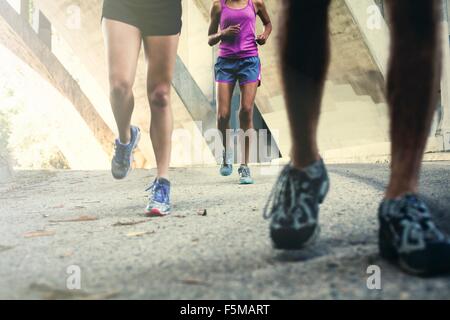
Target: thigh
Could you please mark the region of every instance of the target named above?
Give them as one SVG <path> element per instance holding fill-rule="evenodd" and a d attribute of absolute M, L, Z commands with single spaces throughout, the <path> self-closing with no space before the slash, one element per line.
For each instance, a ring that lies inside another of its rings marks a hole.
<path fill-rule="evenodd" d="M 217 110 L 219 115 L 230 115 L 232 98 L 235 85 L 235 83 L 221 82 L 217 82 L 217 106 L 218 110 Z"/>
<path fill-rule="evenodd" d="M 240 86 L 241 92 L 241 109 L 247 109 L 247 111 L 249 111 L 253 109 L 255 103 L 256 93 L 257 95 L 258 82 L 250 82 L 248 83 Z"/>
<path fill-rule="evenodd" d="M 141 44 L 141 35 L 139 29 L 131 25 L 121 22 L 104 18 L 102 21 L 102 25 L 105 41 L 107 56 L 107 60 L 110 82 L 119 80 L 123 81 L 127 81 L 131 83 L 134 81 Z"/>
<path fill-rule="evenodd" d="M 162 85 L 170 86 L 172 81 L 175 68 L 179 38 L 178 33 L 177 35 L 165 36 L 153 36 L 144 38 L 144 45 L 147 63 L 148 63 L 148 70 L 147 81 L 149 90 L 151 90 L 157 86 Z"/>

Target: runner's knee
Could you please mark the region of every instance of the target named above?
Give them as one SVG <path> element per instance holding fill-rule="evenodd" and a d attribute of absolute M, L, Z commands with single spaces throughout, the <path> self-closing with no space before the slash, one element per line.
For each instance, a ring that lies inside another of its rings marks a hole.
<path fill-rule="evenodd" d="M 132 95 L 132 85 L 133 87 L 132 81 L 118 77 L 112 77 L 110 80 L 110 95 L 111 99 L 118 100 L 123 100 Z"/>
<path fill-rule="evenodd" d="M 150 105 L 152 109 L 163 109 L 169 107 L 170 97 L 170 85 L 163 84 L 148 88 L 148 98 L 149 96 Z"/>
<path fill-rule="evenodd" d="M 253 113 L 253 106 L 251 105 L 242 105 L 240 110 L 239 113 L 239 117 L 241 122 L 243 122 L 248 123 L 252 121 Z"/>
<path fill-rule="evenodd" d="M 229 122 L 231 117 L 230 112 L 231 111 L 219 111 L 217 117 L 219 126 L 226 126 Z"/>

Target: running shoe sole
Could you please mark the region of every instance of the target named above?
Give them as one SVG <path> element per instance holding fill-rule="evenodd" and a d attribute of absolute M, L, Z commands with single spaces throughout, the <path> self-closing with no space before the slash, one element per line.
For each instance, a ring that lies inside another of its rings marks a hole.
<path fill-rule="evenodd" d="M 166 216 L 170 214 L 170 212 L 165 213 L 160 210 L 156 208 L 154 208 L 149 211 L 146 211 L 145 214 L 146 216 L 151 217 L 161 217 Z"/>

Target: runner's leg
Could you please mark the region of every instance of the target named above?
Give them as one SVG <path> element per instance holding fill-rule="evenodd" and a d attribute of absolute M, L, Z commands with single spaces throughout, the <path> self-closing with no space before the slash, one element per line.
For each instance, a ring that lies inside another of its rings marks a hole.
<path fill-rule="evenodd" d="M 120 143 L 126 144 L 130 142 L 130 123 L 132 114 L 134 107 L 134 98 L 132 90 L 135 78 L 138 59 L 141 43 L 141 33 L 137 28 L 128 24 L 121 22 L 104 18 L 102 24 L 106 47 L 110 90 L 110 99 L 119 134 Z"/>
<path fill-rule="evenodd" d="M 148 66 L 147 92 L 151 110 L 151 118 L 150 135 L 157 163 L 157 172 L 158 178 L 168 178 L 172 144 L 173 120 L 173 116 L 171 106 L 171 88 L 177 53 L 179 35 L 174 35 L 170 36 L 153 36 L 144 38 L 144 45 Z"/>

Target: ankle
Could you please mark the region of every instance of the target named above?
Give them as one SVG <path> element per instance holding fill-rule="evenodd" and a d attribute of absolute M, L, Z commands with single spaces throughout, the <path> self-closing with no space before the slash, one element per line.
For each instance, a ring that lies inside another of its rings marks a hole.
<path fill-rule="evenodd" d="M 301 170 L 306 168 L 310 166 L 321 159 L 320 155 L 318 154 L 308 157 L 294 158 L 292 160 L 292 166 L 297 169 Z"/>
<path fill-rule="evenodd" d="M 165 180 L 170 181 L 169 176 L 168 174 L 158 174 L 156 178 L 157 180 L 161 180 L 161 179 Z"/>
<path fill-rule="evenodd" d="M 400 198 L 408 194 L 417 194 L 418 190 L 417 186 L 411 185 L 406 185 L 400 186 L 390 185 L 387 189 L 385 193 L 385 199 L 390 200 L 392 200 Z"/>

